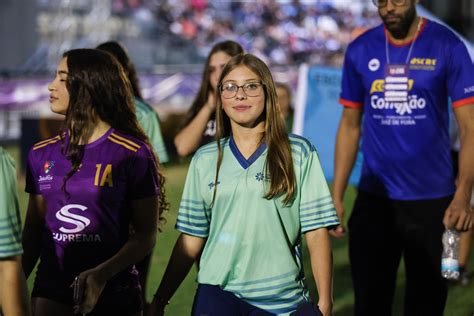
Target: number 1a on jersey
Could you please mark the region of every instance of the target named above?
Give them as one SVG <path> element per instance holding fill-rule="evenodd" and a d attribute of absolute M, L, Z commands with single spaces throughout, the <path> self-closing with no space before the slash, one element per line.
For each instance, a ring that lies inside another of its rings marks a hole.
<path fill-rule="evenodd" d="M 107 184 L 109 187 L 113 187 L 112 170 L 112 166 L 111 164 L 107 164 L 104 169 L 102 173 L 101 172 L 102 168 L 102 164 L 96 164 L 96 172 L 95 176 L 94 185 L 102 187 Z"/>

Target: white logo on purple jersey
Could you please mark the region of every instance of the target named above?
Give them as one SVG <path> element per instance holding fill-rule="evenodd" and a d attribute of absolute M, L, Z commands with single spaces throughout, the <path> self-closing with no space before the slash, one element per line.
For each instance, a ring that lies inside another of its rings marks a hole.
<path fill-rule="evenodd" d="M 62 207 L 56 214 L 56 218 L 61 221 L 67 223 L 77 226 L 75 228 L 71 229 L 60 227 L 59 230 L 64 233 L 76 233 L 80 232 L 86 228 L 90 224 L 90 220 L 86 217 L 75 214 L 69 212 L 70 209 L 78 209 L 82 211 L 86 211 L 87 207 L 77 204 L 72 204 Z"/>

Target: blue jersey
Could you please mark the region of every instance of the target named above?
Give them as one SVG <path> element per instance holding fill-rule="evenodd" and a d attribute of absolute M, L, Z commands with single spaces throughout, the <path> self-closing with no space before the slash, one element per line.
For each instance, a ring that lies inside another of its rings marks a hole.
<path fill-rule="evenodd" d="M 414 43 L 410 41 L 399 45 L 392 43 L 386 36 L 386 31 L 382 25 L 369 30 L 351 43 L 347 49 L 344 65 L 340 103 L 347 107 L 362 108 L 364 112 L 362 131 L 362 149 L 364 160 L 359 188 L 372 193 L 399 200 L 431 199 L 451 195 L 455 189 L 450 153 L 448 97 L 451 99 L 453 107 L 474 103 L 474 68 L 465 45 L 455 34 L 445 27 L 432 21 L 423 19 Z M 387 65 L 387 55 L 391 65 L 407 65 L 395 69 L 395 73 L 407 71 L 406 79 L 397 77 Z M 408 57 L 411 45 L 412 51 Z"/>

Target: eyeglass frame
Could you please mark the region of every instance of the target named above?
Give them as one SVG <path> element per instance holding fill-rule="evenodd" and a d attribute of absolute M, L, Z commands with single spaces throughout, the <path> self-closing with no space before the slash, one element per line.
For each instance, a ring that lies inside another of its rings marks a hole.
<path fill-rule="evenodd" d="M 224 99 L 231 99 L 238 95 L 239 89 L 242 89 L 243 93 L 248 97 L 257 97 L 260 95 L 253 95 L 255 96 L 247 95 L 249 94 L 245 91 L 244 86 L 250 84 L 258 84 L 263 88 L 265 85 L 265 83 L 261 80 L 257 81 L 254 81 L 245 83 L 242 85 L 232 84 L 236 86 L 237 88 L 237 89 L 234 95 L 230 97 L 224 97 L 222 92 L 223 92 L 224 83 L 221 83 L 218 88 L 219 88 L 220 94 Z"/>
<path fill-rule="evenodd" d="M 400 7 L 406 5 L 406 4 L 408 0 L 400 0 L 404 2 L 398 4 L 393 1 L 395 0 L 385 0 L 385 4 L 381 5 L 378 5 L 378 0 L 372 0 L 372 2 L 377 8 L 381 8 L 387 6 L 388 2 L 389 1 L 391 1 L 393 5 L 393 6 Z"/>

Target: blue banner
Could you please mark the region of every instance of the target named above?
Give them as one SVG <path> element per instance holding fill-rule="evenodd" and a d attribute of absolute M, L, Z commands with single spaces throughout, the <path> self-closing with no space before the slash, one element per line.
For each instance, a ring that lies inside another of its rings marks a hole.
<path fill-rule="evenodd" d="M 343 107 L 338 103 L 342 73 L 341 69 L 319 66 L 303 66 L 300 75 L 299 80 L 305 80 L 306 82 L 299 82 L 299 89 L 297 93 L 296 115 L 294 132 L 308 138 L 315 146 L 318 152 L 324 173 L 328 180 L 332 181 L 334 173 L 334 154 L 337 130 Z M 359 181 L 362 162 L 362 155 L 359 151 L 349 182 L 355 186 Z"/>

